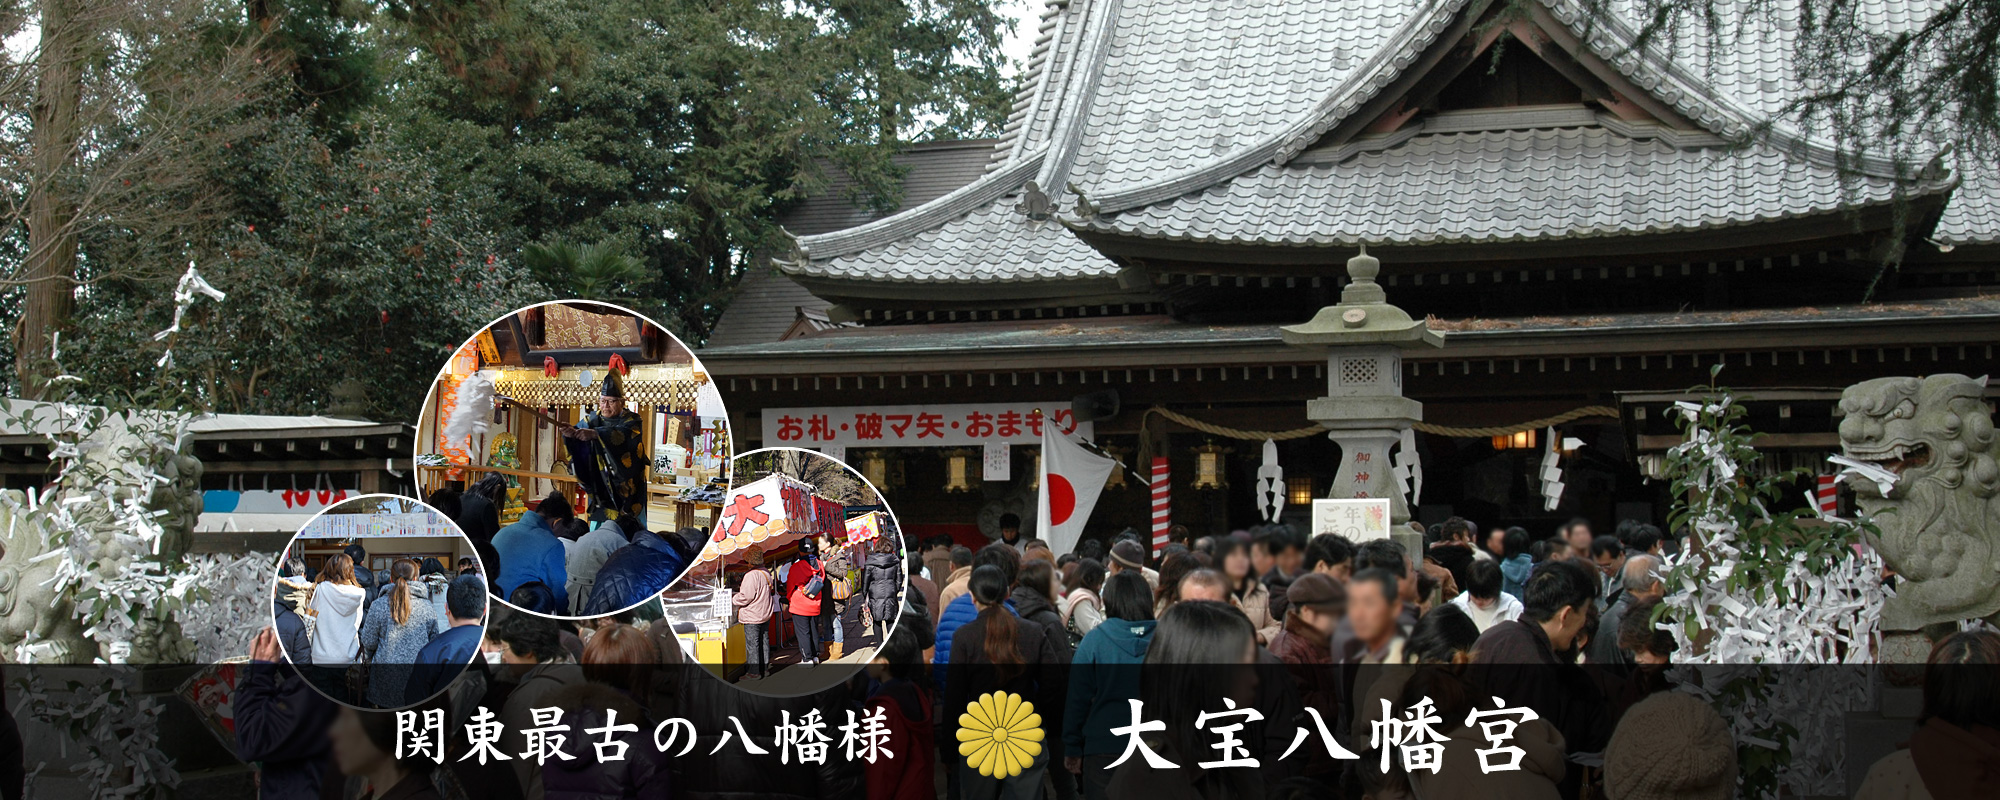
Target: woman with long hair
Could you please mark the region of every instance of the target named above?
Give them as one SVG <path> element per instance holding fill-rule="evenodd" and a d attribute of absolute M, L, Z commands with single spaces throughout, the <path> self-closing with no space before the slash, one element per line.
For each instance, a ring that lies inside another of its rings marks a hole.
<path fill-rule="evenodd" d="M 1010 595 L 1016 615 L 1022 620 L 1041 625 L 1056 648 L 1059 659 L 1067 663 L 1072 653 L 1060 612 L 1056 608 L 1059 598 L 1053 562 L 1039 559 L 1026 559 L 1017 576 L 1017 583 Z"/>
<path fill-rule="evenodd" d="M 1107 575 L 1104 565 L 1094 558 L 1082 558 L 1075 563 L 1064 581 L 1065 589 L 1060 609 L 1065 626 L 1072 640 L 1078 642 L 1105 619 L 1104 601 L 1101 596 Z"/>
<path fill-rule="evenodd" d="M 1138 571 L 1124 571 L 1103 580 L 1102 589 L 1105 619 L 1084 636 L 1073 659 L 1064 712 L 1063 741 L 1065 769 L 1078 776 L 1081 793 L 1088 800 L 1104 800 L 1111 773 L 1105 767 L 1123 751 L 1123 740 L 1109 732 L 1112 727 L 1129 724 L 1129 700 L 1137 698 L 1141 664 L 1145 661 L 1155 628 L 1152 593 L 1149 585 Z"/>
<path fill-rule="evenodd" d="M 1219 537 L 1214 544 L 1214 560 L 1229 585 L 1229 601 L 1251 621 L 1260 645 L 1267 644 L 1282 630 L 1282 621 L 1271 614 L 1271 596 L 1269 590 L 1252 567 L 1251 550 L 1249 542 L 1232 537 Z"/>
<path fill-rule="evenodd" d="M 1056 609 L 1058 598 L 1055 566 L 1052 561 L 1038 558 L 1026 558 L 1017 576 L 1017 584 L 1010 596 L 1016 614 L 1023 626 L 1040 626 L 1055 653 L 1055 662 L 1065 664 L 1072 662 L 1074 652 L 1060 613 Z M 1044 729 L 1052 734 L 1044 741 L 1043 746 L 1050 762 L 1060 764 L 1064 756 L 1060 734 L 1064 722 L 1062 696 L 1057 696 L 1057 702 L 1047 706 L 1036 706 L 1042 713 Z M 1066 770 L 1051 770 L 1048 776 L 1055 785 L 1056 798 L 1075 798 L 1075 776 Z"/>
<path fill-rule="evenodd" d="M 968 587 L 978 615 L 955 632 L 947 667 L 945 709 L 962 709 L 982 695 L 996 692 L 1017 694 L 1039 709 L 1053 709 L 1053 704 L 1064 696 L 1062 660 L 1042 625 L 1020 620 L 1006 606 L 1011 588 L 1004 569 L 987 563 L 971 571 Z M 966 800 L 989 800 L 1039 797 L 1050 752 L 1045 746 L 1025 771 L 1003 780 L 984 777 L 965 763 L 959 764 L 961 795 Z M 948 730 L 940 732 L 945 741 L 956 741 L 957 715 L 945 714 Z M 1043 742 L 1048 742 L 1054 732 L 1045 726 L 1048 715 L 1044 714 Z"/>
<path fill-rule="evenodd" d="M 335 765 L 343 775 L 362 778 L 365 782 L 361 800 L 438 800 L 440 795 L 430 781 L 431 774 L 437 765 L 428 754 L 413 749 L 405 751 L 403 759 L 394 757 L 399 750 L 396 714 L 359 711 L 352 707 L 342 707 L 327 732 Z"/>
<path fill-rule="evenodd" d="M 320 569 L 310 603 L 316 619 L 312 645 L 312 664 L 325 667 L 342 667 L 356 662 L 360 651 L 358 637 L 366 591 L 356 579 L 352 559 L 342 552 L 327 556 Z"/>
<path fill-rule="evenodd" d="M 389 571 L 391 582 L 368 610 L 360 632 L 361 648 L 370 665 L 366 699 L 377 708 L 396 708 L 405 704 L 405 692 L 419 653 L 437 634 L 434 608 L 430 602 L 428 585 L 419 581 L 419 564 L 412 559 L 402 558 L 394 561 Z"/>
<path fill-rule="evenodd" d="M 1164 720 L 1166 728 L 1140 737 L 1156 754 L 1180 766 L 1177 770 L 1153 769 L 1141 758 L 1131 758 L 1115 770 L 1108 789 L 1108 796 L 1165 799 L 1238 800 L 1264 797 L 1260 770 L 1239 768 L 1203 769 L 1194 765 L 1214 754 L 1205 730 L 1217 723 L 1213 718 L 1197 723 L 1198 716 L 1254 707 L 1257 681 L 1254 665 L 1257 649 L 1254 629 L 1243 615 L 1223 602 L 1186 601 L 1173 604 L 1157 622 L 1139 682 L 1139 698 L 1148 718 Z"/>

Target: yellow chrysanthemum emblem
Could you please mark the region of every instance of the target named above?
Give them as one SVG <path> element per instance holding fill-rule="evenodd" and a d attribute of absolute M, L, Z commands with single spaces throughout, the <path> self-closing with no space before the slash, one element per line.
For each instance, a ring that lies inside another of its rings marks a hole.
<path fill-rule="evenodd" d="M 960 718 L 957 734 L 960 754 L 966 757 L 966 764 L 984 776 L 1002 779 L 1022 774 L 1042 752 L 1041 717 L 1035 712 L 1033 704 L 1012 693 L 987 693 L 969 703 Z"/>

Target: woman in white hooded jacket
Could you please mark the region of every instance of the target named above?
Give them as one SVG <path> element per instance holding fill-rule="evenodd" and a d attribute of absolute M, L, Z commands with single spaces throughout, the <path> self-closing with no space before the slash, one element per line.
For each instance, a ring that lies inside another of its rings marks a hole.
<path fill-rule="evenodd" d="M 312 662 L 315 666 L 338 667 L 355 663 L 359 653 L 359 632 L 366 592 L 355 579 L 352 560 L 344 554 L 335 554 L 328 557 L 320 571 L 310 604 L 317 617 L 311 644 Z"/>

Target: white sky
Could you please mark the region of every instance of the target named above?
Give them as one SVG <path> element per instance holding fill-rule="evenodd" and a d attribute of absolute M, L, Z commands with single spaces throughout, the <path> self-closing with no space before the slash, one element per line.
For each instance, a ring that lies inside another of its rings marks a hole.
<path fill-rule="evenodd" d="M 1012 32 L 1004 38 L 1002 49 L 1009 65 L 1006 75 L 1010 78 L 1018 76 L 1032 49 L 1039 16 L 1043 3 L 1039 0 L 1001 0 L 998 11 L 1004 16 L 1013 18 L 1015 22 Z"/>

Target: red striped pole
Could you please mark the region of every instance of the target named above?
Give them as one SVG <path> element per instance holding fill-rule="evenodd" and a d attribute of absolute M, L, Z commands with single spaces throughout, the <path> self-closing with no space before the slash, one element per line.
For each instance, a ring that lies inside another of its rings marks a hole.
<path fill-rule="evenodd" d="M 1838 508 L 1837 477 L 1830 475 L 1823 475 L 1816 478 L 1816 497 L 1819 509 L 1822 514 L 1829 515 L 1835 514 Z"/>
<path fill-rule="evenodd" d="M 1153 550 L 1157 553 L 1168 544 L 1168 532 L 1171 525 L 1170 516 L 1170 477 L 1169 460 L 1165 457 L 1154 457 L 1152 461 L 1151 481 Z"/>

